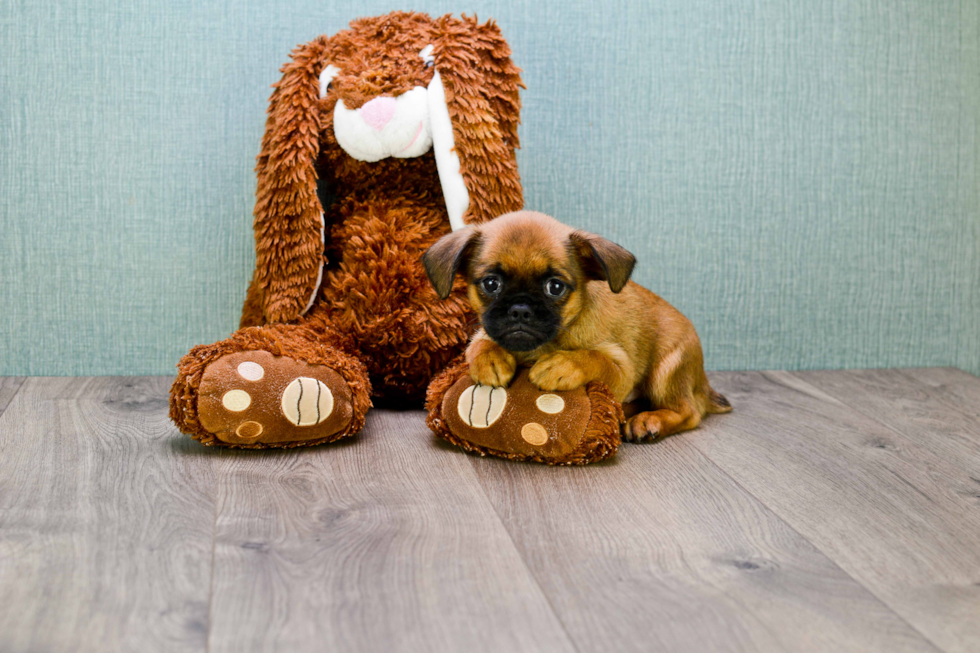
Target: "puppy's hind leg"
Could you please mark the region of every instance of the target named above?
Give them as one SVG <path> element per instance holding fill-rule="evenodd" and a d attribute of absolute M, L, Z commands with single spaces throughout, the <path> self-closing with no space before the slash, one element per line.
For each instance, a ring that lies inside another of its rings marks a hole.
<path fill-rule="evenodd" d="M 665 408 L 639 413 L 628 419 L 623 428 L 623 439 L 634 442 L 664 437 L 678 432 L 696 428 L 701 423 L 701 415 L 685 400 L 676 410 Z"/>

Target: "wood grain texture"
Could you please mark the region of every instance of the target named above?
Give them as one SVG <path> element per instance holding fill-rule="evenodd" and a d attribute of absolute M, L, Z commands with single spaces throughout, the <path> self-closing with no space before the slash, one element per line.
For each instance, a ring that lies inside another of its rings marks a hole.
<path fill-rule="evenodd" d="M 370 413 L 365 431 L 357 439 L 319 448 L 281 452 L 224 452 L 220 459 L 210 650 L 367 651 L 571 651 L 575 650 L 484 495 L 468 460 L 437 444 L 419 412 L 397 413 L 377 410 Z"/>
<path fill-rule="evenodd" d="M 934 647 L 866 590 L 693 448 L 687 439 L 673 438 L 654 445 L 625 445 L 611 463 L 572 469 L 519 465 L 492 459 L 472 459 L 483 485 L 527 563 L 580 651 L 931 651 Z"/>
<path fill-rule="evenodd" d="M 0 377 L 0 416 L 4 411 L 16 395 L 25 380 L 23 377 Z"/>
<path fill-rule="evenodd" d="M 166 417 L 166 394 L 170 379 L 117 377 L 100 379 L 36 378 L 27 380 L 0 420 L 0 606 L 0 651 L 205 651 L 213 519 L 213 477 L 210 458 L 200 456 L 188 438 L 177 437 Z"/>
<path fill-rule="evenodd" d="M 733 414 L 707 419 L 700 429 L 653 445 L 625 445 L 615 460 L 568 470 L 469 457 L 433 439 L 420 412 L 373 411 L 361 436 L 332 446 L 282 452 L 245 452 L 206 448 L 177 433 L 166 417 L 168 378 L 31 379 L 0 382 L 0 401 L 10 402 L 0 418 L 0 606 L 0 651 L 434 651 L 949 651 L 980 651 L 980 522 L 976 444 L 980 379 L 954 369 L 793 373 L 717 373 L 711 380 L 736 405 Z"/>
<path fill-rule="evenodd" d="M 934 368 L 919 370 L 859 370 L 802 372 L 795 375 L 904 437 L 910 442 L 932 453 L 966 472 L 967 485 L 962 485 L 963 477 L 950 479 L 950 486 L 970 498 L 980 499 L 980 379 L 951 368 Z"/>
<path fill-rule="evenodd" d="M 958 491 L 972 482 L 962 466 L 944 459 L 790 373 L 717 373 L 717 387 L 727 395 L 737 409 L 723 420 L 709 420 L 690 440 L 693 445 L 930 640 L 948 652 L 980 650 L 980 515 L 975 498 Z"/>
<path fill-rule="evenodd" d="M 898 370 L 903 374 L 921 383 L 927 385 L 949 401 L 955 403 L 960 410 L 980 419 L 980 377 L 959 369 L 946 367 L 947 368 L 914 368 Z"/>

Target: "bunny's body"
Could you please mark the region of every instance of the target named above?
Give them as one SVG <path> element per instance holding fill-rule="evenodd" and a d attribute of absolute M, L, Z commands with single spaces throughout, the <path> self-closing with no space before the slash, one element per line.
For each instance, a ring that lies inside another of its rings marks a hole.
<path fill-rule="evenodd" d="M 330 441 L 359 431 L 373 396 L 399 401 L 422 399 L 429 380 L 463 350 L 476 323 L 459 284 L 448 302 L 437 299 L 421 265 L 421 254 L 454 226 L 481 222 L 522 207 L 523 199 L 516 161 L 520 76 L 496 24 L 447 16 L 434 20 L 423 14 L 395 13 L 353 22 L 350 29 L 296 48 L 271 98 L 262 151 L 257 161 L 258 185 L 255 213 L 256 267 L 243 310 L 241 329 L 223 342 L 196 347 L 181 360 L 171 395 L 171 417 L 182 430 L 205 443 L 248 447 L 293 446 Z"/>

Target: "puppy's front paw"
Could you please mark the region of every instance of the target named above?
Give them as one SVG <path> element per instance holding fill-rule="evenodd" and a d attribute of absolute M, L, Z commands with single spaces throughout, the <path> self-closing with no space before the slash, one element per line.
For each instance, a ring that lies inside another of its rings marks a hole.
<path fill-rule="evenodd" d="M 495 347 L 487 349 L 471 360 L 470 367 L 470 375 L 474 382 L 478 384 L 496 387 L 504 387 L 508 386 L 516 371 L 517 365 L 514 356 L 502 348 Z"/>
<path fill-rule="evenodd" d="M 566 351 L 558 351 L 540 358 L 531 369 L 529 375 L 529 380 L 542 391 L 567 391 L 576 389 L 586 384 L 591 380 L 586 369 L 582 365 L 574 353 Z"/>

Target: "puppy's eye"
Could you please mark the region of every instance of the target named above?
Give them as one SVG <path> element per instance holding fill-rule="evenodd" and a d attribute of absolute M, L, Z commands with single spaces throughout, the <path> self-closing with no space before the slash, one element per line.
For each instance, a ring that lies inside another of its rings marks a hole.
<path fill-rule="evenodd" d="M 434 66 L 434 60 L 430 60 L 432 59 L 425 61 L 424 65 L 425 65 L 426 68 L 430 68 Z"/>
<path fill-rule="evenodd" d="M 562 296 L 565 292 L 568 286 L 562 281 L 553 277 L 546 284 L 546 292 L 550 297 L 555 298 Z"/>
<path fill-rule="evenodd" d="M 489 295 L 495 295 L 500 289 L 500 282 L 498 278 L 493 276 L 488 276 L 481 280 L 481 285 L 484 291 Z"/>

